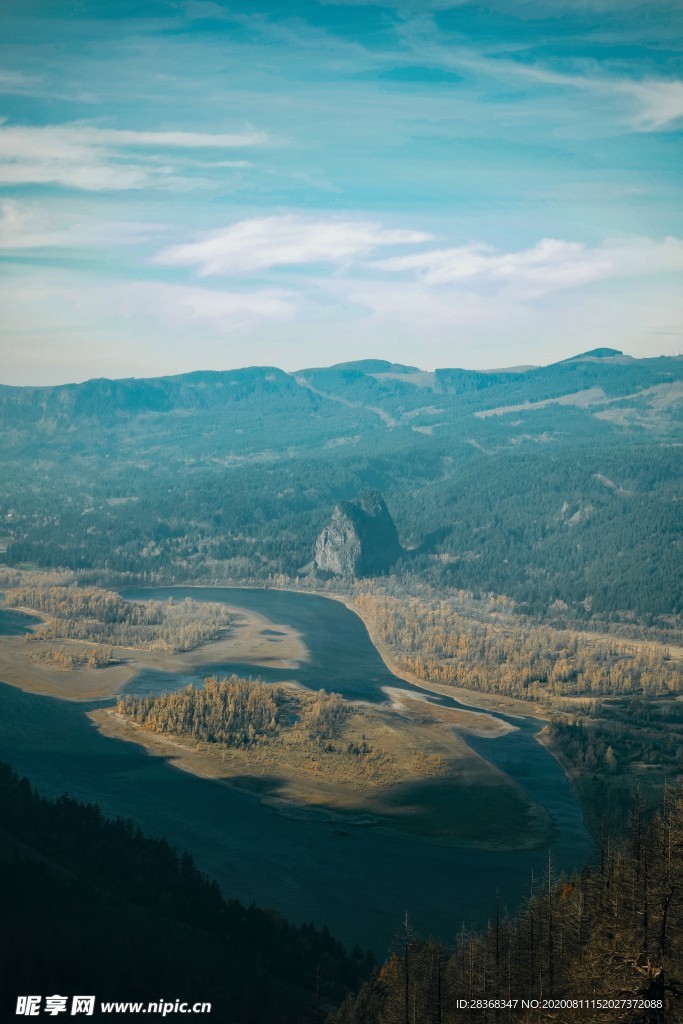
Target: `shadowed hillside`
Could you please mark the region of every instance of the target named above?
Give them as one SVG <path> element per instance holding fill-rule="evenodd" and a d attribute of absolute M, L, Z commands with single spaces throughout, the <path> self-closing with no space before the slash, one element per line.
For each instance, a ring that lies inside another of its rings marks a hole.
<path fill-rule="evenodd" d="M 323 1007 L 339 1002 L 349 987 L 356 987 L 373 963 L 357 949 L 349 956 L 329 932 L 306 925 L 294 928 L 275 912 L 242 906 L 238 901 L 223 898 L 217 885 L 199 872 L 189 854 L 180 854 L 165 841 L 147 838 L 128 821 L 105 819 L 98 808 L 61 797 L 55 802 L 42 799 L 25 779 L 21 779 L 6 765 L 0 765 L 0 898 L 2 905 L 0 1001 L 4 1021 L 13 1018 L 18 994 L 93 993 L 103 1000 L 156 1001 L 159 997 L 212 1003 L 212 1019 L 259 1024 L 292 1024 L 316 1020 L 316 1003 Z"/>
<path fill-rule="evenodd" d="M 667 792 L 660 814 L 645 822 L 638 802 L 633 806 L 630 837 L 620 843 L 603 842 L 597 863 L 572 879 L 555 877 L 551 866 L 543 879 L 531 880 L 529 901 L 511 917 L 491 893 L 491 919 L 484 933 L 461 928 L 451 949 L 416 937 L 407 918 L 396 940 L 395 952 L 357 997 L 350 996 L 333 1019 L 334 1024 L 402 1024 L 416 1020 L 426 1024 L 446 1024 L 493 1019 L 501 1023 L 545 1020 L 563 1024 L 604 1021 L 607 1017 L 632 1024 L 661 1024 L 683 1020 L 683 794 Z"/>

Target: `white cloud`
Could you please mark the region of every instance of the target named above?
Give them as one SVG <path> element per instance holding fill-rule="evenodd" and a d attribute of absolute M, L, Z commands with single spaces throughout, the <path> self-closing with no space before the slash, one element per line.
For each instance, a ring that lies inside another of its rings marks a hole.
<path fill-rule="evenodd" d="M 176 187 L 184 183 L 173 166 L 173 153 L 197 150 L 222 150 L 265 145 L 270 139 L 265 133 L 251 130 L 240 133 L 216 134 L 175 131 L 156 132 L 107 129 L 78 124 L 52 125 L 40 127 L 0 125 L 0 184 L 57 184 L 85 191 L 122 190 L 140 189 L 155 185 Z M 166 154 L 163 163 L 157 159 L 159 153 Z"/>
<path fill-rule="evenodd" d="M 530 248 L 514 252 L 502 252 L 484 244 L 476 244 L 388 258 L 374 263 L 373 268 L 392 273 L 412 273 L 427 286 L 463 286 L 476 289 L 510 290 L 519 298 L 535 298 L 551 292 L 579 287 L 601 280 L 630 277 L 644 277 L 669 272 L 683 272 L 683 240 L 669 237 L 660 242 L 642 238 L 607 242 L 600 246 L 591 248 L 582 243 L 544 238 Z"/>
<path fill-rule="evenodd" d="M 676 80 L 669 81 L 654 79 L 646 79 L 636 82 L 622 81 L 614 84 L 616 90 L 635 99 L 637 108 L 633 116 L 634 126 L 643 131 L 652 131 L 665 128 L 683 117 L 683 82 Z"/>
<path fill-rule="evenodd" d="M 504 57 L 493 57 L 470 47 L 459 46 L 445 40 L 428 15 L 419 14 L 408 19 L 401 29 L 401 37 L 406 47 L 423 66 L 452 70 L 460 73 L 469 71 L 476 76 L 532 83 L 587 93 L 607 107 L 607 111 L 632 130 L 645 132 L 673 128 L 683 116 L 683 81 L 677 78 L 629 78 L 610 72 L 609 65 L 599 66 L 593 62 L 585 70 L 568 72 L 554 69 L 539 63 L 531 63 Z"/>
<path fill-rule="evenodd" d="M 607 345 L 642 357 L 680 353 L 683 330 L 679 289 L 669 281 L 637 279 L 625 289 L 558 291 L 537 302 L 522 301 L 508 290 L 491 300 L 491 295 L 471 289 L 435 289 L 420 281 L 330 281 L 330 287 L 337 287 L 339 303 L 358 310 L 352 324 L 339 318 L 326 333 L 326 353 L 344 352 L 345 359 L 371 355 L 432 368 L 439 366 L 493 367 L 526 363 L 544 363 L 570 356 L 587 349 Z"/>
<path fill-rule="evenodd" d="M 115 289 L 117 306 L 120 315 L 134 319 L 141 315 L 170 323 L 177 329 L 200 323 L 223 335 L 228 335 L 248 328 L 263 320 L 276 321 L 289 320 L 294 315 L 296 306 L 294 295 L 282 289 L 262 288 L 246 292 L 226 291 L 190 286 L 179 286 L 162 282 L 147 281 L 126 284 Z"/>
<path fill-rule="evenodd" d="M 0 201 L 0 251 L 12 251 L 53 248 L 71 249 L 76 248 L 98 248 L 141 243 L 166 231 L 166 225 L 119 220 L 108 221 L 67 212 L 37 204 L 28 204 L 9 199 Z"/>
<path fill-rule="evenodd" d="M 46 270 L 27 272 L 18 270 L 0 282 L 0 295 L 6 316 L 6 325 L 19 332 L 39 326 L 41 334 L 60 330 L 92 333 L 95 340 L 101 333 L 126 336 L 128 327 L 144 334 L 152 328 L 151 341 L 160 327 L 171 328 L 170 335 L 189 339 L 188 329 L 198 325 L 208 328 L 217 336 L 229 335 L 267 321 L 285 321 L 291 319 L 296 309 L 296 297 L 285 289 L 257 288 L 248 291 L 226 290 L 174 284 L 155 280 L 139 281 L 108 279 L 93 275 L 85 282 L 81 273 Z"/>
<path fill-rule="evenodd" d="M 92 275 L 85 281 L 81 273 L 18 268 L 0 281 L 0 306 L 3 311 L 3 330 L 0 340 L 0 360 L 3 383 L 56 383 L 102 375 L 117 377 L 177 373 L 204 367 L 212 369 L 283 361 L 273 352 L 283 329 L 293 322 L 297 301 L 283 290 L 259 289 L 244 293 L 174 285 L 156 281 L 144 282 L 108 280 Z"/>
<path fill-rule="evenodd" d="M 560 86 L 588 92 L 603 99 L 612 100 L 626 97 L 630 100 L 627 118 L 632 128 L 638 131 L 653 131 L 667 128 L 683 117 L 683 82 L 677 79 L 659 79 L 651 78 L 635 80 L 609 75 L 559 73 L 536 65 L 523 65 L 517 62 L 484 60 L 490 71 L 493 65 L 497 65 L 507 74 L 536 81 L 543 84 Z M 482 65 L 482 60 L 476 59 L 475 64 Z"/>
<path fill-rule="evenodd" d="M 76 133 L 78 140 L 97 146 L 110 144 L 119 147 L 152 147 L 156 149 L 165 148 L 213 148 L 220 149 L 261 145 L 269 142 L 269 137 L 266 133 L 252 130 L 239 133 L 229 133 L 219 134 L 177 131 L 137 131 L 106 129 L 84 126 L 67 126 L 54 131 L 63 133 L 67 132 Z M 10 129 L 10 131 L 52 131 L 47 129 Z"/>
<path fill-rule="evenodd" d="M 200 368 L 221 368 L 260 364 L 292 369 L 372 355 L 431 368 L 438 366 L 485 367 L 549 361 L 602 345 L 614 346 L 635 355 L 652 356 L 680 351 L 683 328 L 679 284 L 669 275 L 635 275 L 623 284 L 598 280 L 592 288 L 555 289 L 534 300 L 507 285 L 494 294 L 485 276 L 435 286 L 418 277 L 361 278 L 345 275 L 307 276 L 289 289 L 263 287 L 226 290 L 158 281 L 122 281 L 84 273 L 17 267 L 0 280 L 0 307 L 4 311 L 0 355 L 4 383 L 55 382 L 92 376 L 156 375 Z M 679 265 L 680 243 L 673 240 L 668 258 L 662 258 L 661 242 L 630 249 L 624 263 L 655 259 L 658 267 Z"/>
<path fill-rule="evenodd" d="M 396 229 L 386 229 L 374 222 L 336 218 L 317 219 L 288 213 L 280 216 L 244 220 L 219 231 L 208 233 L 195 242 L 166 248 L 155 257 L 155 262 L 163 265 L 196 267 L 200 276 L 249 274 L 277 266 L 325 263 L 341 266 L 368 254 L 378 247 L 412 244 L 433 240 L 433 236 L 424 232 Z"/>
<path fill-rule="evenodd" d="M 298 299 L 284 289 L 262 288 L 245 291 L 213 289 L 154 281 L 124 281 L 74 272 L 17 267 L 0 280 L 0 307 L 3 311 L 3 331 L 0 337 L 0 363 L 3 368 L 3 382 L 55 382 L 104 374 L 118 376 L 179 372 L 204 366 L 211 368 L 252 364 L 259 360 L 255 343 L 260 337 L 270 339 L 295 319 Z"/>

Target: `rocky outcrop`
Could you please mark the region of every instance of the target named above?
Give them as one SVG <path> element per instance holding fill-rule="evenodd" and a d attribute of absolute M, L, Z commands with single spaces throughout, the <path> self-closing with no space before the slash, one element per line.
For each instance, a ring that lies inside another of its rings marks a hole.
<path fill-rule="evenodd" d="M 350 577 L 364 577 L 385 574 L 403 553 L 394 523 L 382 497 L 377 491 L 370 491 L 354 501 L 339 501 L 330 519 L 317 538 L 315 550 L 315 565 L 317 569 L 336 575 Z"/>

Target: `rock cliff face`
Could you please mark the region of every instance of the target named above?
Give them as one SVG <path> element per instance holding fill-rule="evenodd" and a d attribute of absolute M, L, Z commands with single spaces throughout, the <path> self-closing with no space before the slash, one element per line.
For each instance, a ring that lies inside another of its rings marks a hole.
<path fill-rule="evenodd" d="M 315 550 L 315 565 L 320 570 L 342 576 L 364 577 L 384 574 L 403 553 L 394 523 L 382 497 L 377 491 L 370 491 L 354 501 L 340 501 L 335 508 L 330 520 L 317 538 Z"/>

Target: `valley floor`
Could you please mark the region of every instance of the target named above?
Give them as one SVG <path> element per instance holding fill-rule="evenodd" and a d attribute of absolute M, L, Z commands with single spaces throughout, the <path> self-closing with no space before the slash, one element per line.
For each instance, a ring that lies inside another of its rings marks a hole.
<path fill-rule="evenodd" d="M 97 669 L 82 667 L 69 671 L 62 671 L 39 660 L 41 626 L 27 636 L 0 636 L 0 679 L 27 692 L 70 700 L 89 701 L 112 697 L 121 693 L 142 671 L 149 670 L 180 675 L 194 675 L 200 666 L 234 661 L 276 668 L 289 668 L 307 659 L 308 653 L 302 639 L 296 631 L 286 625 L 278 626 L 276 632 L 264 615 L 231 606 L 231 625 L 225 637 L 202 644 L 187 652 L 177 653 L 114 646 L 111 650 L 113 664 Z M 92 641 L 60 640 L 58 645 L 70 652 L 94 647 Z M 34 617 L 36 611 L 26 609 Z"/>
<path fill-rule="evenodd" d="M 247 792 L 277 812 L 294 818 L 317 818 L 336 823 L 342 836 L 350 829 L 369 827 L 413 839 L 489 849 L 533 849 L 548 839 L 553 826 L 548 813 L 510 778 L 470 748 L 459 733 L 472 731 L 492 738 L 510 731 L 510 727 L 485 715 L 471 715 L 423 701 L 410 692 L 397 689 L 390 693 L 391 707 L 356 704 L 342 737 L 343 743 L 367 741 L 371 749 L 382 751 L 379 766 L 339 752 L 330 753 L 313 744 L 279 738 L 243 750 L 175 736 L 151 732 L 112 709 L 100 709 L 89 714 L 103 735 L 142 745 L 150 755 L 162 757 L 175 767 Z"/>
<path fill-rule="evenodd" d="M 135 743 L 179 769 L 250 793 L 278 813 L 294 817 L 318 817 L 338 823 L 340 837 L 349 829 L 363 826 L 420 840 L 489 849 L 533 849 L 547 841 L 552 831 L 551 817 L 518 784 L 467 745 L 467 735 L 492 738 L 509 734 L 515 727 L 486 713 L 490 709 L 529 716 L 530 708 L 518 701 L 447 689 L 449 697 L 476 698 L 481 714 L 432 703 L 426 690 L 441 691 L 401 670 L 369 627 L 370 636 L 395 678 L 420 685 L 422 694 L 400 686 L 384 688 L 387 705 L 355 701 L 340 744 L 333 752 L 295 738 L 280 738 L 244 750 L 153 733 L 108 707 L 89 713 L 103 735 Z M 231 607 L 231 626 L 224 637 L 182 653 L 114 647 L 111 654 L 116 664 L 96 669 L 82 667 L 62 672 L 31 655 L 41 645 L 39 624 L 28 638 L 0 636 L 0 679 L 27 692 L 79 702 L 110 698 L 135 687 L 135 676 L 148 670 L 182 677 L 208 673 L 212 665 L 236 662 L 258 668 L 295 670 L 310 658 L 303 637 L 293 629 L 241 608 Z M 344 753 L 344 745 L 368 745 L 374 756 L 370 758 Z M 83 641 L 59 641 L 66 648 L 85 646 Z"/>

